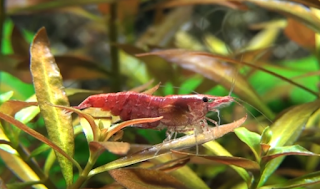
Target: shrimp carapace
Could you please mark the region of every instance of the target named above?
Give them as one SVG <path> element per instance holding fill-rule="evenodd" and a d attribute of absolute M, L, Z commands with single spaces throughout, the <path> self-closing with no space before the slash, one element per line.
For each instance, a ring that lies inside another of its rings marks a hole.
<path fill-rule="evenodd" d="M 198 94 L 192 95 L 172 95 L 161 97 L 163 96 L 153 96 L 148 94 L 133 92 L 119 92 L 117 93 L 113 93 L 93 95 L 84 100 L 80 105 L 75 108 L 79 109 L 83 109 L 91 107 L 96 108 L 100 108 L 106 111 L 110 111 L 112 115 L 121 117 L 119 118 L 124 121 L 141 118 L 150 118 L 162 116 L 164 117 L 157 122 L 140 124 L 134 126 L 144 128 L 159 128 L 168 127 L 171 131 L 180 132 L 189 131 L 195 129 L 191 126 L 203 126 L 207 125 L 206 118 L 206 114 L 210 111 L 217 111 L 217 109 L 228 105 L 235 100 L 230 96 L 221 97 L 215 96 Z"/>

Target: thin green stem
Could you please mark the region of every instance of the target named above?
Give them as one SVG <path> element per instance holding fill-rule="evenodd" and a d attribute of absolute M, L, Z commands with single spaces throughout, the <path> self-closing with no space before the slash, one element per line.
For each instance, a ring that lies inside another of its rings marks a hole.
<path fill-rule="evenodd" d="M 5 0 L 0 0 L 0 53 L 2 53 L 3 40 L 4 26 L 5 19 L 6 15 L 5 10 Z"/>
<path fill-rule="evenodd" d="M 16 150 L 20 156 L 25 162 L 37 175 L 46 187 L 51 189 L 56 189 L 56 187 L 54 183 L 44 174 L 42 170 L 36 162 L 29 158 L 28 159 L 29 155 L 20 145 L 16 148 Z"/>
<path fill-rule="evenodd" d="M 82 185 L 88 178 L 89 173 L 97 160 L 99 156 L 99 153 L 97 152 L 93 152 L 95 153 L 90 153 L 90 156 L 88 161 L 84 169 L 83 170 L 80 174 L 80 176 L 77 180 L 71 187 L 70 189 L 77 189 L 81 187 Z"/>
<path fill-rule="evenodd" d="M 117 3 L 111 3 L 110 6 L 110 15 L 108 23 L 109 30 L 109 34 L 110 54 L 111 61 L 112 77 L 113 75 L 112 82 L 112 90 L 115 92 L 119 92 L 121 89 L 120 67 L 119 58 L 119 52 L 117 46 L 113 45 L 117 43 L 118 36 L 117 23 Z"/>

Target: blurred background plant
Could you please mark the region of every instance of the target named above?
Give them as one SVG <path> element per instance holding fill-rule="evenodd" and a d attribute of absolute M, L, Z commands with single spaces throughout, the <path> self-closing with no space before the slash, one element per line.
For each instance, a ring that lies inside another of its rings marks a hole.
<path fill-rule="evenodd" d="M 70 103 L 75 106 L 91 94 L 126 91 L 150 82 L 162 84 L 155 95 L 202 93 L 220 96 L 228 95 L 234 84 L 233 95 L 241 99 L 246 107 L 236 104 L 222 109 L 220 114 L 223 123 L 229 123 L 249 113 L 247 121 L 243 126 L 249 130 L 241 130 L 218 139 L 218 143 L 225 148 L 213 150 L 205 146 L 200 148 L 200 154 L 227 156 L 229 153 L 235 156 L 252 159 L 258 163 L 259 167 L 244 173 L 229 166 L 233 160 L 224 160 L 223 164 L 187 155 L 188 161 L 180 161 L 164 167 L 166 160 L 156 158 L 136 165 L 143 168 L 155 166 L 163 167 L 162 173 L 168 174 L 184 184 L 186 178 L 179 177 L 176 168 L 190 167 L 189 173 L 195 173 L 207 188 L 250 188 L 268 187 L 273 184 L 273 188 L 295 187 L 307 185 L 311 188 L 317 188 L 320 177 L 318 172 L 319 162 L 317 155 L 299 147 L 301 146 L 315 153 L 319 153 L 318 115 L 319 63 L 320 3 L 314 0 L 270 1 L 247 0 L 229 1 L 201 0 L 160 0 L 156 1 L 140 0 L 71 0 L 67 1 L 57 0 L 1 0 L 0 27 L 0 62 L 1 78 L 0 82 L 1 103 L 11 100 L 34 101 L 34 85 L 30 70 L 30 60 L 29 47 L 37 31 L 44 26 L 51 44 L 50 49 L 60 70 Z M 30 173 L 30 157 L 23 157 L 18 161 L 8 161 L 15 155 L 7 146 L 20 147 L 24 150 L 30 152 L 39 166 L 51 180 L 46 186 L 50 188 L 54 184 L 59 189 L 67 186 L 57 161 L 53 161 L 48 168 L 48 160 L 52 154 L 46 146 L 24 132 L 14 129 L 16 140 L 14 146 L 12 140 L 2 139 L 0 151 L 1 161 L 0 176 L 9 188 L 26 187 L 35 184 L 18 185 L 19 181 L 36 181 L 22 176 Z M 82 186 L 93 188 L 108 186 L 115 180 L 127 188 L 134 188 L 120 174 L 139 175 L 143 178 L 151 178 L 152 173 L 124 172 L 97 173 Z M 160 143 L 165 139 L 165 131 L 160 131 L 126 128 L 121 140 L 133 144 L 147 144 L 152 145 Z M 43 118 L 36 113 L 32 114 L 25 112 L 16 113 L 15 118 L 42 134 L 47 136 Z M 82 167 L 86 165 L 89 157 L 89 147 L 85 135 L 76 135 L 75 142 L 74 158 Z M 94 166 L 97 167 L 120 158 L 116 153 L 105 151 L 100 156 Z M 267 163 L 279 156 L 286 157 L 284 160 L 279 158 L 272 165 Z M 74 171 L 74 182 L 79 178 L 79 173 Z M 147 187 L 156 186 L 156 182 L 150 182 Z M 18 167 L 24 167 L 19 171 L 12 171 Z M 6 136 L 8 131 L 3 131 L 1 135 Z M 2 130 L 7 125 L 4 120 Z M 142 185 L 147 183 L 141 178 Z M 112 186 L 121 188 L 120 184 Z M 216 114 L 211 117 L 217 119 Z"/>

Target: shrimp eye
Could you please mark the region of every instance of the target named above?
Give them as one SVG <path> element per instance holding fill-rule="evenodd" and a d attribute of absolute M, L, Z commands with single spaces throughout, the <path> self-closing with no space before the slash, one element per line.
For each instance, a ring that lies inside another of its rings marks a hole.
<path fill-rule="evenodd" d="M 202 101 L 203 99 L 203 102 L 208 102 L 209 101 L 207 97 L 203 97 Z"/>

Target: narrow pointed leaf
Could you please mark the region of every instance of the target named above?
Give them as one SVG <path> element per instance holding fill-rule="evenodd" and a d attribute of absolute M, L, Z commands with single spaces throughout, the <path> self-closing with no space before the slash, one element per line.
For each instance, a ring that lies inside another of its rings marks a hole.
<path fill-rule="evenodd" d="M 177 179 L 183 183 L 184 185 L 189 187 L 190 188 L 194 188 L 209 189 L 209 188 L 203 180 L 188 166 L 184 166 L 180 168 L 173 171 L 171 171 L 167 174 L 169 174 Z M 152 162 L 156 164 L 156 165 L 163 164 L 170 164 L 174 163 L 175 160 L 171 161 L 169 160 L 172 160 L 172 154 L 168 154 L 149 160 Z M 185 159 L 187 160 L 190 158 L 188 157 L 184 157 L 181 163 L 187 162 L 183 160 Z M 178 165 L 179 166 L 174 166 L 176 167 L 180 166 Z"/>
<path fill-rule="evenodd" d="M 255 156 L 258 161 L 260 160 L 260 152 L 261 154 L 260 141 L 261 137 L 259 134 L 252 132 L 248 130 L 244 127 L 240 127 L 240 128 L 235 129 L 235 133 L 241 141 L 242 141 L 246 144 L 247 144 L 250 149 L 251 149 Z"/>
<path fill-rule="evenodd" d="M 163 163 L 161 162 L 162 164 L 154 166 L 153 169 L 162 171 L 166 172 L 170 172 L 177 169 L 181 168 L 187 164 L 190 160 L 190 157 L 188 156 L 184 156 L 180 158 L 179 158 Z"/>
<path fill-rule="evenodd" d="M 292 146 L 276 147 L 269 150 L 268 155 L 267 155 L 262 158 L 264 162 L 265 161 L 269 161 L 275 158 L 283 156 L 292 155 L 312 156 L 320 156 L 317 154 L 313 153 L 298 145 L 294 145 Z"/>
<path fill-rule="evenodd" d="M 289 16 L 296 19 L 305 24 L 317 32 L 320 32 L 320 20 L 314 12 L 309 8 L 297 3 L 293 3 L 289 1 L 263 1 L 249 0 L 245 0 L 245 1 L 254 3 L 255 4 L 264 8 L 274 11 L 282 13 L 286 16 Z"/>
<path fill-rule="evenodd" d="M 198 73 L 209 79 L 210 79 L 222 85 L 227 89 L 231 89 L 234 84 L 234 92 L 242 98 L 242 99 L 247 101 L 255 107 L 262 111 L 267 117 L 273 118 L 274 116 L 270 109 L 266 106 L 256 92 L 242 75 L 238 74 L 236 69 L 229 64 L 225 64 L 229 61 L 220 60 L 213 55 L 208 53 L 204 53 L 194 51 L 190 51 L 179 49 L 170 49 L 168 50 L 163 50 L 149 53 L 141 54 L 136 55 L 139 57 L 149 55 L 156 55 L 161 57 L 170 62 L 177 64 L 182 67 Z M 209 56 L 204 56 L 206 54 Z M 233 81 L 236 80 L 236 82 Z"/>
<path fill-rule="evenodd" d="M 75 165 L 79 170 L 81 172 L 82 169 L 81 168 L 79 164 L 71 157 L 59 147 L 51 141 L 41 134 L 30 128 L 24 124 L 10 116 L 7 115 L 0 112 L 0 118 L 24 131 L 25 132 L 31 136 L 32 136 L 39 140 L 48 145 L 67 159 Z"/>
<path fill-rule="evenodd" d="M 304 175 L 300 177 L 289 180 L 284 183 L 273 185 L 266 186 L 259 188 L 262 189 L 271 189 L 269 188 L 275 189 L 279 189 L 294 188 L 307 186 L 314 185 L 320 183 L 320 171 L 316 171 L 318 172 L 313 172 L 309 174 Z"/>
<path fill-rule="evenodd" d="M 184 152 L 174 151 L 173 152 L 174 154 L 185 155 L 187 155 L 196 158 L 202 158 L 213 161 L 221 163 L 227 165 L 232 165 L 246 169 L 257 170 L 259 170 L 259 164 L 251 160 L 239 157 L 221 156 L 216 156 L 202 155 L 198 155 Z"/>
<path fill-rule="evenodd" d="M 70 106 L 62 83 L 62 78 L 53 56 L 50 51 L 48 38 L 47 37 L 46 31 L 43 27 L 37 33 L 34 38 L 30 48 L 31 60 L 30 68 L 32 73 L 35 90 L 41 113 L 44 118 L 46 127 L 51 140 L 71 157 L 74 155 L 74 145 L 73 128 L 71 120 L 71 115 L 66 113 L 62 110 L 47 104 L 51 104 Z M 73 180 L 73 167 L 70 161 L 59 153 L 56 153 L 57 158 L 61 168 L 64 177 L 68 186 L 72 184 Z"/>
<path fill-rule="evenodd" d="M 6 92 L 2 94 L 0 94 L 0 104 L 1 104 L 9 100 L 13 95 L 13 91 L 9 91 L 7 92 Z"/>
<path fill-rule="evenodd" d="M 291 145 L 295 142 L 300 135 L 303 129 L 307 123 L 309 119 L 313 114 L 315 112 L 320 108 L 320 100 L 316 100 L 316 101 L 296 106 L 287 111 L 278 119 L 272 124 L 271 128 L 272 134 L 273 132 L 272 138 L 269 144 L 272 148 Z M 261 177 L 259 182 L 259 186 L 261 186 L 265 183 L 268 178 L 280 164 L 284 157 L 280 157 L 272 160 L 267 163 L 265 167 L 266 167 L 262 172 Z"/>
<path fill-rule="evenodd" d="M 113 170 L 109 171 L 109 172 L 116 181 L 120 183 L 124 186 L 129 189 L 147 189 L 151 188 L 162 189 L 174 188 L 185 189 L 189 188 L 181 183 L 180 181 L 169 175 L 163 172 L 154 170 L 138 168 L 129 168 L 127 169 L 121 169 Z"/>
<path fill-rule="evenodd" d="M 89 145 L 91 151 L 95 151 L 99 150 L 103 151 L 107 150 L 112 153 L 118 155 L 123 155 L 127 154 L 127 153 L 130 149 L 130 144 L 125 142 L 102 142 L 92 141 L 94 142 L 90 142 Z"/>
<path fill-rule="evenodd" d="M 9 153 L 0 149 L 0 156 L 1 158 L 9 169 L 19 178 L 23 181 L 25 182 L 32 181 L 39 181 L 40 179 L 34 171 L 23 161 L 19 155 Z M 37 188 L 43 188 L 41 189 L 47 188 L 43 185 L 38 185 L 34 187 Z"/>
<path fill-rule="evenodd" d="M 211 128 L 209 132 L 214 133 L 214 135 L 209 135 L 206 133 L 197 134 L 197 139 L 192 135 L 187 135 L 180 138 L 163 143 L 156 145 L 152 147 L 136 153 L 132 155 L 119 159 L 104 165 L 96 168 L 90 171 L 89 176 L 91 176 L 103 172 L 119 168 L 130 165 L 150 159 L 157 157 L 155 154 L 159 155 L 161 154 L 170 153 L 170 149 L 181 149 L 197 145 L 213 140 L 233 131 L 236 128 L 243 124 L 247 117 L 243 117 L 243 118 L 229 124 L 219 126 L 219 128 L 215 127 Z"/>

